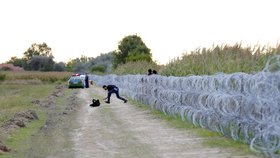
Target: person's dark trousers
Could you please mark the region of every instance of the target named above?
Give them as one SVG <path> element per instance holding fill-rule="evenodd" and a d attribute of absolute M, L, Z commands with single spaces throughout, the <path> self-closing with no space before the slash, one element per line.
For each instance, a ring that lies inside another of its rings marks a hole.
<path fill-rule="evenodd" d="M 89 88 L 89 81 L 87 76 L 85 79 L 85 88 Z"/>
<path fill-rule="evenodd" d="M 112 93 L 115 93 L 118 99 L 120 99 L 124 101 L 126 101 L 126 99 L 125 99 L 121 97 L 120 98 L 119 91 L 117 90 L 113 90 L 115 89 L 111 90 L 108 92 L 108 102 L 110 102 L 110 98 Z"/>
<path fill-rule="evenodd" d="M 85 87 L 88 88 L 89 88 L 89 82 L 87 80 L 85 83 Z"/>

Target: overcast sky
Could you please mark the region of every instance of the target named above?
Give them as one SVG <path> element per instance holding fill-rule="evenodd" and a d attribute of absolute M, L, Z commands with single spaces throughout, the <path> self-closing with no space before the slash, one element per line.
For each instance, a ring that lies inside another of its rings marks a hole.
<path fill-rule="evenodd" d="M 141 37 L 144 42 L 151 51 L 154 60 L 161 64 L 165 64 L 172 59 L 176 57 L 180 57 L 185 51 L 189 52 L 200 47 L 205 47 L 210 48 L 214 44 L 228 44 L 243 43 L 244 45 L 267 44 L 274 45 L 280 41 L 280 12 L 279 8 L 280 4 L 280 0 L 0 0 L 0 63 L 8 60 L 13 56 L 22 57 L 24 52 L 30 47 L 32 43 L 45 43 L 52 48 L 53 54 L 57 62 L 62 61 L 66 62 L 70 60 L 84 55 L 90 57 L 95 57 L 103 53 L 107 53 L 117 49 L 118 43 L 126 36 L 136 34 Z"/>

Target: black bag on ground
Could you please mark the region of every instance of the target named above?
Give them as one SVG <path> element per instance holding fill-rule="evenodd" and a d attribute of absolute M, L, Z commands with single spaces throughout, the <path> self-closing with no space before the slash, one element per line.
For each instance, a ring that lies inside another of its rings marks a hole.
<path fill-rule="evenodd" d="M 100 106 L 100 101 L 97 99 L 92 99 L 92 104 L 88 105 L 92 107 L 96 107 Z"/>

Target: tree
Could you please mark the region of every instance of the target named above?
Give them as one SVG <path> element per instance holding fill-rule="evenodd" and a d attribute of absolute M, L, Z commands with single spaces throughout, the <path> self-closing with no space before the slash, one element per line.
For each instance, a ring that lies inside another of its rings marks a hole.
<path fill-rule="evenodd" d="M 55 63 L 53 67 L 53 71 L 65 71 L 66 67 L 65 69 L 65 63 L 63 62 L 58 62 L 60 63 Z"/>
<path fill-rule="evenodd" d="M 135 35 L 131 35 L 124 37 L 120 42 L 118 46 L 118 50 L 113 53 L 114 55 L 113 65 L 115 68 L 120 64 L 125 64 L 126 62 L 133 61 L 137 61 L 141 60 L 152 61 L 150 50 L 145 44 L 139 36 Z"/>
<path fill-rule="evenodd" d="M 79 58 L 73 59 L 66 64 L 66 67 L 67 71 L 74 72 L 84 73 L 88 71 L 89 71 L 90 63 L 90 61 L 94 58 L 83 56 L 83 55 Z"/>
<path fill-rule="evenodd" d="M 27 66 L 25 69 L 29 70 L 42 71 L 52 71 L 55 62 L 53 60 L 52 51 L 50 47 L 48 47 L 46 43 L 39 44 L 35 43 L 33 43 L 29 49 L 28 47 L 28 50 L 24 52 L 24 56 L 23 59 L 27 60 Z"/>
<path fill-rule="evenodd" d="M 52 71 L 53 69 L 54 63 L 55 63 L 51 57 L 44 56 L 40 55 L 35 55 L 37 56 L 33 56 L 31 60 L 28 61 L 28 66 L 29 70 L 40 71 Z"/>
<path fill-rule="evenodd" d="M 111 73 L 112 71 L 112 66 L 113 56 L 113 52 L 108 52 L 110 53 L 102 54 L 101 52 L 100 56 L 96 56 L 98 57 L 92 59 L 90 62 L 91 73 L 92 72 L 97 70 L 95 69 L 99 69 L 97 71 L 104 73 Z M 105 68 L 105 70 L 101 70 L 101 69 Z M 102 66 L 103 68 L 101 68 Z"/>
<path fill-rule="evenodd" d="M 53 58 L 52 53 L 52 51 L 50 47 L 48 47 L 46 43 L 39 44 L 35 43 L 33 43 L 29 49 L 28 47 L 28 50 L 24 52 L 24 58 L 28 60 L 31 60 L 33 56 L 44 56 Z"/>
<path fill-rule="evenodd" d="M 15 57 L 11 57 L 9 61 L 8 61 L 5 63 L 12 64 L 15 66 L 18 66 L 23 68 L 26 69 L 27 65 L 27 60 L 23 58 L 18 58 L 14 56 Z"/>

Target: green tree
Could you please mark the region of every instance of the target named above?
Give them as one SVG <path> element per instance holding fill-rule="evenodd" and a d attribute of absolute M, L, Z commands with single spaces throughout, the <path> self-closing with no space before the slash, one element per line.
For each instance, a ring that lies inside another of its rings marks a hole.
<path fill-rule="evenodd" d="M 31 60 L 33 56 L 44 56 L 53 58 L 52 53 L 52 51 L 50 47 L 47 47 L 49 46 L 45 43 L 40 44 L 34 43 L 33 43 L 29 49 L 28 47 L 28 50 L 24 52 L 24 58 L 28 60 Z"/>
<path fill-rule="evenodd" d="M 55 63 L 51 57 L 44 56 L 40 55 L 35 55 L 37 56 L 33 56 L 31 60 L 28 61 L 28 66 L 29 70 L 40 71 L 52 71 Z"/>
<path fill-rule="evenodd" d="M 80 58 L 76 58 L 71 60 L 68 62 L 67 62 L 66 66 L 66 70 L 70 72 L 77 72 L 81 73 L 86 72 L 88 71 L 90 66 L 89 62 L 94 59 L 91 57 L 83 56 L 83 54 Z"/>
<path fill-rule="evenodd" d="M 45 43 L 40 44 L 34 43 L 33 43 L 29 49 L 28 47 L 28 50 L 24 52 L 24 56 L 23 59 L 27 60 L 27 66 L 25 69 L 29 70 L 42 71 L 52 71 L 55 63 L 53 60 L 52 51 L 50 47 Z"/>
<path fill-rule="evenodd" d="M 92 70 L 94 69 L 98 69 L 97 71 L 99 71 L 103 73 L 111 73 L 112 71 L 112 66 L 113 56 L 113 52 L 109 52 L 109 53 L 102 54 L 102 53 L 98 56 L 97 57 L 92 59 L 90 62 L 90 66 L 91 72 L 95 71 L 97 70 Z M 103 70 L 100 70 L 102 69 L 105 68 L 104 72 Z M 104 67 L 100 69 L 101 66 Z M 94 67 L 97 66 L 97 68 Z"/>
<path fill-rule="evenodd" d="M 8 61 L 5 63 L 12 64 L 15 66 L 18 66 L 23 68 L 26 69 L 27 65 L 27 59 L 22 58 L 18 58 L 14 56 L 15 57 L 11 57 L 9 61 Z"/>
<path fill-rule="evenodd" d="M 137 61 L 141 60 L 152 61 L 152 56 L 150 52 L 150 50 L 145 44 L 139 36 L 135 35 L 130 35 L 125 37 L 119 42 L 118 49 L 118 50 L 113 53 L 114 55 L 113 65 L 115 69 L 119 64 L 125 64 L 126 62 L 133 61 Z"/>
<path fill-rule="evenodd" d="M 63 62 L 58 62 L 60 63 L 55 63 L 53 67 L 53 71 L 65 71 L 66 67 L 65 69 L 65 63 Z"/>

